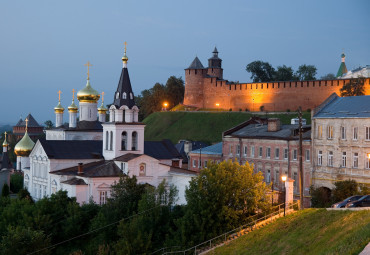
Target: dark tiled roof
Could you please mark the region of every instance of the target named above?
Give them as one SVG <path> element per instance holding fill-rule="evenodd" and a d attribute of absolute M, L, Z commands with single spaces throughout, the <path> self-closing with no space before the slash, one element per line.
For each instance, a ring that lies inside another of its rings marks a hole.
<path fill-rule="evenodd" d="M 26 118 L 24 119 L 28 119 L 28 127 L 43 127 L 37 123 L 37 122 L 31 114 L 28 114 Z M 26 121 L 21 119 L 20 119 L 16 125 L 18 127 L 25 127 L 26 125 Z"/>
<path fill-rule="evenodd" d="M 185 142 L 188 142 L 186 141 L 181 141 L 175 145 L 175 147 L 181 155 L 183 159 L 183 163 L 187 163 L 188 162 L 188 158 L 186 153 L 184 149 L 185 147 Z M 191 142 L 191 150 L 195 150 L 201 148 L 201 147 L 204 148 L 208 146 L 209 145 L 205 143 L 200 141 L 188 141 Z"/>
<path fill-rule="evenodd" d="M 69 124 L 67 124 L 63 126 L 55 128 L 52 129 L 57 130 L 75 131 L 84 131 L 82 132 L 91 131 L 97 132 L 101 131 L 102 133 L 103 128 L 101 122 L 97 121 L 78 121 L 76 127 L 74 128 L 69 127 Z"/>
<path fill-rule="evenodd" d="M 123 68 L 121 74 L 117 89 L 114 95 L 114 99 L 113 104 L 114 105 L 118 108 L 124 105 L 125 105 L 131 109 L 134 105 L 135 107 L 134 93 L 133 93 L 130 80 L 128 70 L 127 68 Z M 126 99 L 122 98 L 123 93 L 126 93 Z M 119 97 L 117 99 L 116 96 L 117 92 L 119 93 Z M 130 94 L 132 94 L 132 99 L 130 98 Z"/>
<path fill-rule="evenodd" d="M 88 141 L 64 140 L 47 140 L 41 139 L 40 142 L 45 151 L 47 155 L 51 159 L 98 159 L 102 158 L 102 141 L 98 141 L 92 140 L 94 141 L 86 140 Z"/>
<path fill-rule="evenodd" d="M 229 135 L 233 133 L 233 132 L 241 129 L 242 128 L 247 126 L 251 124 L 267 124 L 268 119 L 267 118 L 253 117 L 248 120 L 228 130 L 223 132 L 223 136 Z"/>
<path fill-rule="evenodd" d="M 142 154 L 138 154 L 128 153 L 127 154 L 120 156 L 114 159 L 114 160 L 118 161 L 127 162 L 138 157 L 142 156 Z"/>
<path fill-rule="evenodd" d="M 145 154 L 154 158 L 159 159 L 165 159 L 182 158 L 181 156 L 171 141 L 166 139 L 167 140 L 157 141 L 145 141 L 144 144 L 144 154 Z"/>
<path fill-rule="evenodd" d="M 77 178 L 73 178 L 71 179 L 70 179 L 66 181 L 60 182 L 64 184 L 75 185 L 87 185 L 87 183 L 82 179 Z"/>
<path fill-rule="evenodd" d="M 191 64 L 187 69 L 204 69 L 204 67 L 200 61 L 198 57 L 195 57 L 195 58 Z"/>
<path fill-rule="evenodd" d="M 123 174 L 121 169 L 111 160 L 107 161 L 103 160 L 86 164 L 83 165 L 83 174 L 79 175 L 78 174 L 78 165 L 68 168 L 56 171 L 51 172 L 51 174 L 64 175 L 74 176 L 89 177 L 118 177 L 122 175 Z"/>
<path fill-rule="evenodd" d="M 170 170 L 169 173 L 175 173 L 186 174 L 197 175 L 197 172 L 192 170 L 185 169 L 177 167 L 170 166 Z M 164 165 L 166 164 L 161 164 Z"/>
<path fill-rule="evenodd" d="M 8 169 L 12 169 L 13 167 L 11 162 L 8 156 L 8 152 L 3 152 L 1 156 L 0 154 L 0 169 L 4 169 L 4 168 Z"/>

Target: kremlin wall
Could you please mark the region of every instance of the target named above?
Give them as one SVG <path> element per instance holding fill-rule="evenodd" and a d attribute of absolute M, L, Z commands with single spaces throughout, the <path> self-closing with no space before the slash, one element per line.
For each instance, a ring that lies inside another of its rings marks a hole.
<path fill-rule="evenodd" d="M 218 56 L 218 52 L 215 47 L 212 58 L 208 59 L 208 67 L 204 68 L 197 56 L 189 67 L 185 71 L 185 85 L 184 106 L 192 106 L 200 108 L 213 109 L 217 108 L 236 111 L 242 110 L 259 111 L 262 105 L 265 111 L 285 111 L 289 110 L 293 111 L 297 110 L 300 105 L 303 110 L 312 109 L 318 106 L 333 93 L 340 95 L 340 89 L 345 84 L 353 79 L 317 80 L 313 81 L 292 81 L 278 82 L 256 83 L 235 83 L 223 79 L 223 70 L 221 66 L 222 61 Z M 365 95 L 370 95 L 370 79 L 366 77 L 364 86 L 365 90 Z"/>

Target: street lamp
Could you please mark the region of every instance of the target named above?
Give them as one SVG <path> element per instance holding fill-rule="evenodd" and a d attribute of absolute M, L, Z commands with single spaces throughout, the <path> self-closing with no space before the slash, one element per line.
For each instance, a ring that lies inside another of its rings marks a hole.
<path fill-rule="evenodd" d="M 166 102 L 163 103 L 164 111 L 168 111 L 167 110 L 168 103 Z"/>
<path fill-rule="evenodd" d="M 287 179 L 287 176 L 284 175 L 281 177 L 283 182 L 284 182 L 284 216 L 285 218 L 286 210 L 286 187 L 285 183 Z"/>
<path fill-rule="evenodd" d="M 219 108 L 220 104 L 218 103 L 215 104 L 217 108 L 217 111 L 219 111 Z"/>

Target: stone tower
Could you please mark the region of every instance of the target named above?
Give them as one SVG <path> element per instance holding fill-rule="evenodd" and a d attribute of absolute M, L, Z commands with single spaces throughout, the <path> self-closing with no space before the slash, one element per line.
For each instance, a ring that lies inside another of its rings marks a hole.
<path fill-rule="evenodd" d="M 212 77 L 215 77 L 221 80 L 223 79 L 223 70 L 221 66 L 222 59 L 219 58 L 217 48 L 215 47 L 213 52 L 213 56 L 212 57 L 208 59 L 208 67 L 207 74 Z"/>
<path fill-rule="evenodd" d="M 198 107 L 203 109 L 203 93 L 204 79 L 207 75 L 207 69 L 203 66 L 197 56 L 195 58 L 189 67 L 185 71 L 185 88 L 184 105 Z"/>

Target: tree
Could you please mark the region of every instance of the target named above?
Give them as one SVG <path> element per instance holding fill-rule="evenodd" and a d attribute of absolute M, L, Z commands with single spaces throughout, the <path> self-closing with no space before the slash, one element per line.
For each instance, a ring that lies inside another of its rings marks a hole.
<path fill-rule="evenodd" d="M 332 191 L 333 202 L 335 203 L 343 200 L 351 196 L 360 194 L 359 186 L 357 182 L 354 180 L 346 180 L 344 181 L 338 181 L 334 183 L 335 187 Z"/>
<path fill-rule="evenodd" d="M 300 65 L 297 70 L 295 75 L 296 75 L 298 79 L 302 81 L 305 80 L 315 80 L 316 78 L 315 76 L 317 72 L 317 68 L 313 65 L 307 65 L 303 64 L 305 65 Z"/>
<path fill-rule="evenodd" d="M 284 65 L 282 66 L 278 66 L 275 75 L 274 80 L 277 81 L 290 81 L 295 80 L 298 78 L 294 76 L 294 72 L 292 68 L 293 67 L 288 67 Z"/>
<path fill-rule="evenodd" d="M 10 193 L 8 184 L 6 183 L 5 183 L 2 188 L 2 191 L 1 196 L 4 197 L 8 197 Z"/>
<path fill-rule="evenodd" d="M 243 224 L 247 222 L 249 216 L 256 214 L 260 210 L 264 211 L 269 208 L 271 199 L 267 198 L 267 194 L 270 189 L 263 180 L 264 178 L 261 172 L 253 173 L 253 167 L 247 163 L 241 166 L 238 162 L 233 162 L 230 160 L 215 164 L 211 163 L 205 169 L 201 170 L 198 176 L 193 178 L 186 190 L 186 195 L 187 205 L 185 215 L 180 223 L 182 224 L 181 237 L 182 243 L 191 245 L 208 239 L 218 235 Z"/>
<path fill-rule="evenodd" d="M 311 206 L 315 208 L 320 208 L 329 207 L 332 203 L 331 197 L 331 193 L 330 189 L 323 187 L 316 188 L 312 186 L 310 187 L 311 201 Z"/>
<path fill-rule="evenodd" d="M 23 175 L 16 173 L 15 173 L 10 176 L 10 190 L 14 193 L 18 193 L 23 187 Z"/>
<path fill-rule="evenodd" d="M 343 86 L 340 90 L 340 93 L 342 97 L 351 96 L 358 96 L 365 95 L 364 91 L 364 87 L 365 79 L 363 78 L 359 78 L 355 79 L 351 79 L 350 82 L 348 82 L 345 84 Z"/>
<path fill-rule="evenodd" d="M 52 121 L 50 120 L 48 120 L 44 122 L 45 126 L 46 129 L 50 129 L 53 128 L 54 125 Z"/>
<path fill-rule="evenodd" d="M 274 80 L 275 70 L 268 62 L 258 61 L 253 61 L 246 66 L 246 71 L 250 73 L 251 73 L 251 79 L 253 79 L 253 82 L 267 82 L 272 81 Z"/>
<path fill-rule="evenodd" d="M 332 80 L 336 79 L 335 75 L 333 73 L 329 73 L 325 75 L 320 78 L 322 80 Z"/>

